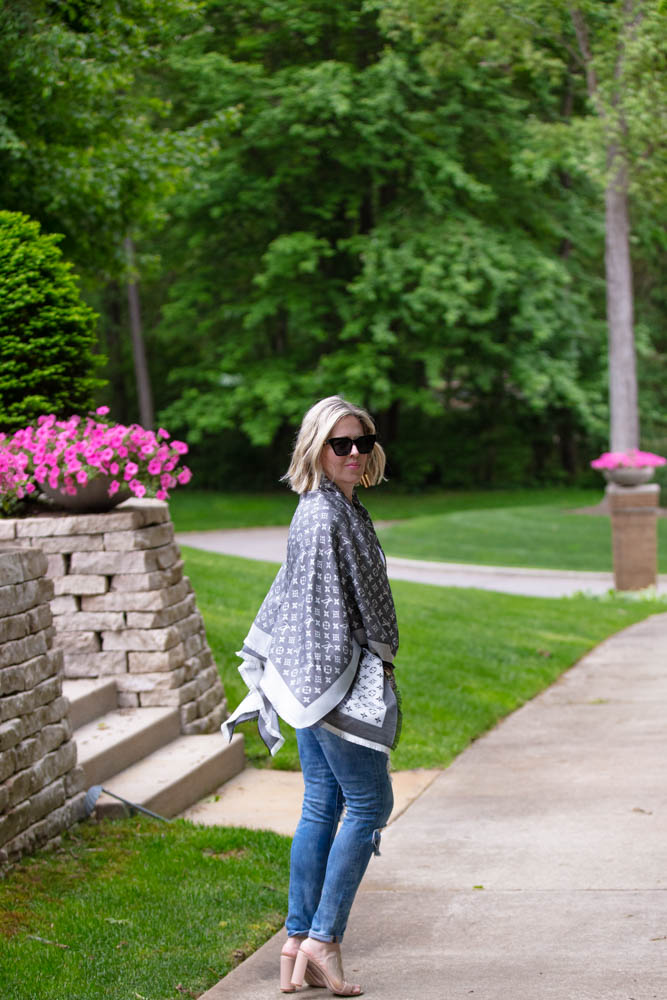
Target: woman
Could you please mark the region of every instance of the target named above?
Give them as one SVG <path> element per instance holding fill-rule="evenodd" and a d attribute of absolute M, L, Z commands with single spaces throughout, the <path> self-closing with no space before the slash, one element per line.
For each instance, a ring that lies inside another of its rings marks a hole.
<path fill-rule="evenodd" d="M 383 555 L 370 518 L 354 493 L 358 484 L 375 485 L 383 480 L 385 457 L 368 412 L 336 396 L 321 400 L 305 414 L 285 479 L 301 498 L 290 527 L 287 556 L 244 643 L 240 671 L 251 692 L 222 727 L 229 740 L 237 723 L 257 717 L 260 733 L 273 755 L 282 746 L 278 717 L 295 727 L 305 786 L 302 814 L 292 844 L 286 945 L 282 949 L 280 984 L 283 992 L 292 992 L 305 981 L 344 996 L 360 995 L 362 987 L 345 982 L 340 947 L 352 903 L 372 853 L 379 854 L 380 832 L 388 820 L 393 805 L 388 754 L 398 737 L 399 715 L 392 664 L 398 645 L 396 618 Z M 346 813 L 338 831 L 343 805 Z"/>

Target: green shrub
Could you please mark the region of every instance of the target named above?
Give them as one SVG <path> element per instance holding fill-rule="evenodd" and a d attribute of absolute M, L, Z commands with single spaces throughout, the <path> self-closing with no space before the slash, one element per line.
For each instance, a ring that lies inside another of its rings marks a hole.
<path fill-rule="evenodd" d="M 42 233 L 39 224 L 21 213 L 0 211 L 0 428 L 5 431 L 13 431 L 29 423 L 41 414 L 54 412 L 60 417 L 88 410 L 92 404 L 94 391 L 105 383 L 94 375 L 104 359 L 95 355 L 97 315 L 81 299 L 79 289 L 70 264 L 64 259 L 57 245 L 61 237 Z"/>

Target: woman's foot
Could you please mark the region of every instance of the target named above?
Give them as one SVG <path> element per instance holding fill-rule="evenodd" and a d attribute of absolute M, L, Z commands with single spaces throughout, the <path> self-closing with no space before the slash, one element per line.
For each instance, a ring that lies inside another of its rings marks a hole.
<path fill-rule="evenodd" d="M 360 985 L 346 982 L 344 975 L 339 943 L 319 941 L 308 937 L 301 945 L 294 966 L 291 985 L 295 987 L 301 986 L 309 973 L 319 975 L 331 992 L 338 996 L 358 996 L 364 993 Z"/>
<path fill-rule="evenodd" d="M 280 988 L 282 992 L 287 993 L 295 992 L 295 986 L 291 983 L 296 958 L 302 942 L 307 939 L 305 935 L 288 937 L 281 951 L 280 962 Z M 306 969 L 305 980 L 312 987 L 326 987 L 324 979 L 316 969 Z"/>

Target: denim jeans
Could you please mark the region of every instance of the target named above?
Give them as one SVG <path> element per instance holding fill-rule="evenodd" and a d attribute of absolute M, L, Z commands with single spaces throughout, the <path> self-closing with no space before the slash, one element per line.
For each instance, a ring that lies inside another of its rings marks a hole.
<path fill-rule="evenodd" d="M 321 727 L 297 730 L 297 739 L 305 787 L 302 814 L 292 843 L 288 918 L 286 924 L 288 935 L 306 935 L 324 942 L 338 941 L 342 939 L 354 898 L 372 853 L 379 854 L 380 830 L 387 824 L 393 805 L 393 796 L 388 769 L 388 756 L 382 752 L 345 740 Z M 344 804 L 346 813 L 339 831 L 338 826 Z"/>

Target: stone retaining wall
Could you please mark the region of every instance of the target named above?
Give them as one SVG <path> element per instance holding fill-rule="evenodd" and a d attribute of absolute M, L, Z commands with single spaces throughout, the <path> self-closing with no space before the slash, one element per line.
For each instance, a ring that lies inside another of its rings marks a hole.
<path fill-rule="evenodd" d="M 184 735 L 216 731 L 227 714 L 225 697 L 189 580 L 183 574 L 183 566 L 166 503 L 133 499 L 104 514 L 54 515 L 0 520 L 0 538 L 14 545 L 39 548 L 46 554 L 48 577 L 53 581 L 54 595 L 51 605 L 54 629 L 53 645 L 62 651 L 65 678 L 113 676 L 117 684 L 119 706 L 178 706 Z"/>
<path fill-rule="evenodd" d="M 84 816 L 83 772 L 76 764 L 76 749 L 68 716 L 69 703 L 62 693 L 63 651 L 52 647 L 53 630 L 50 603 L 54 587 L 53 582 L 45 578 L 47 559 L 40 551 L 23 549 L 0 551 L 0 865 L 7 864 L 45 844 Z"/>

